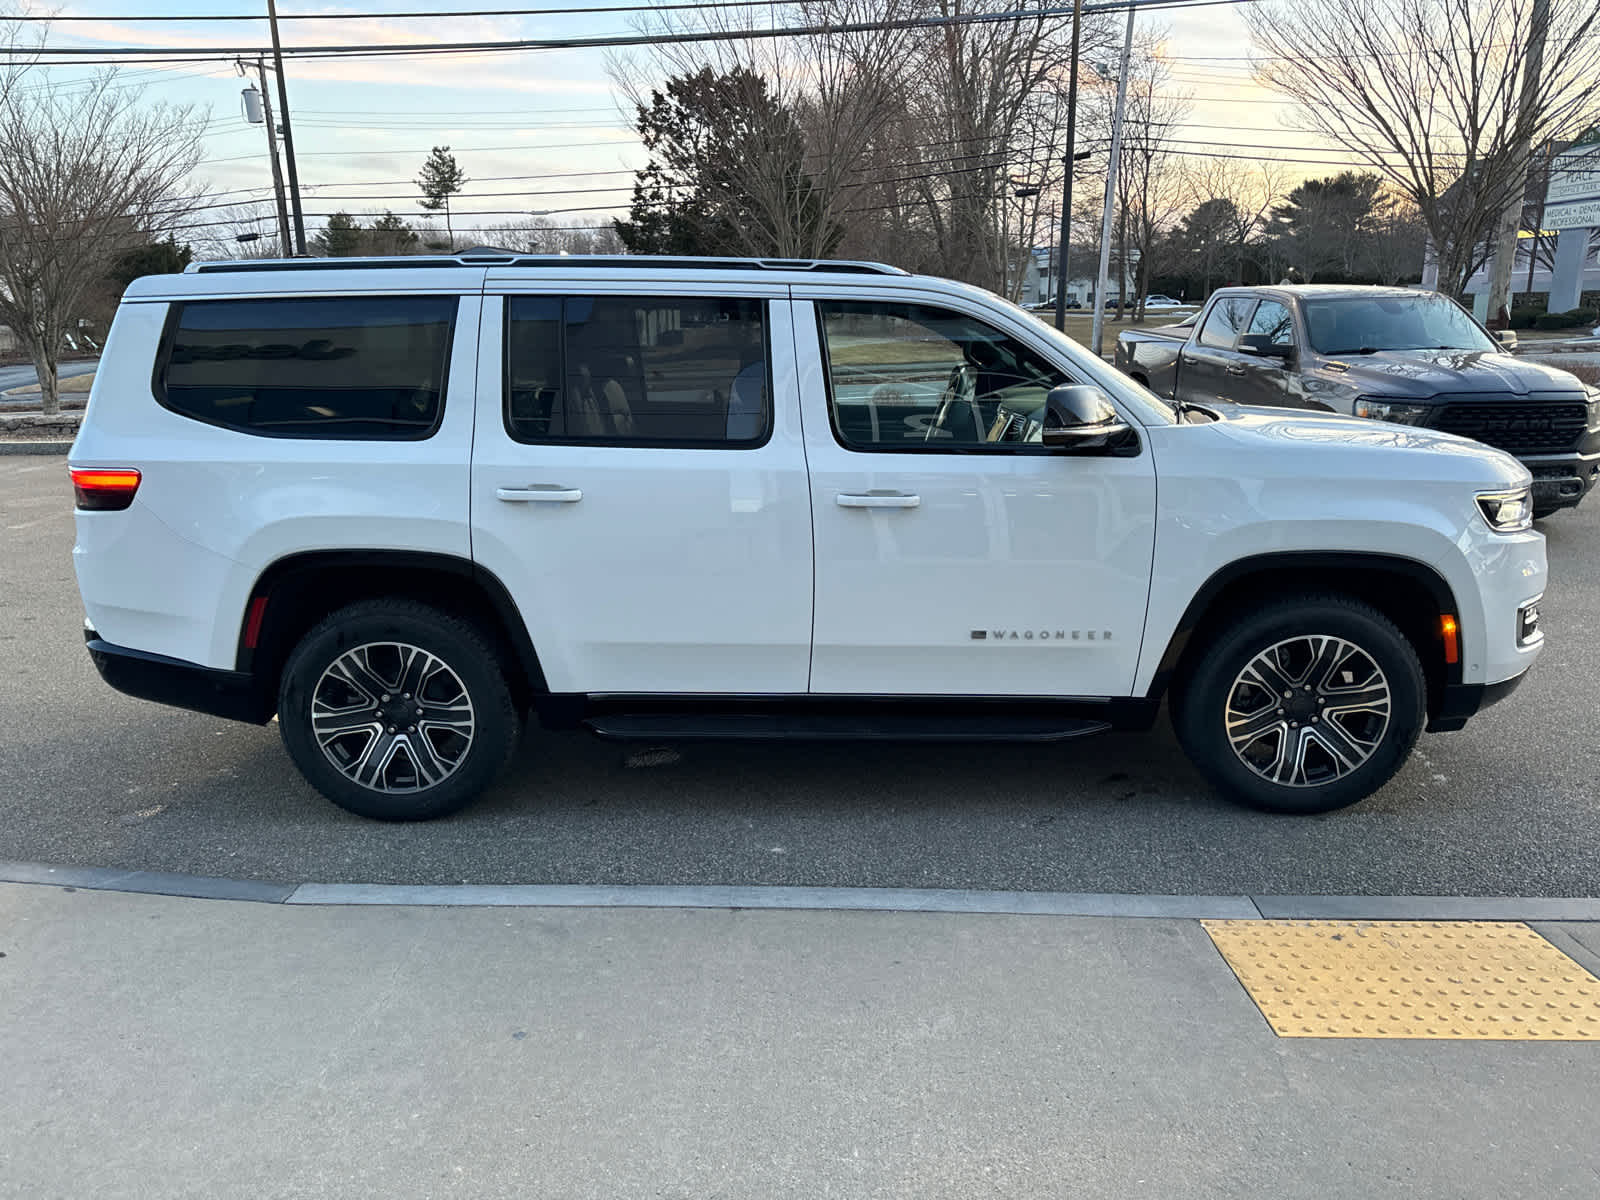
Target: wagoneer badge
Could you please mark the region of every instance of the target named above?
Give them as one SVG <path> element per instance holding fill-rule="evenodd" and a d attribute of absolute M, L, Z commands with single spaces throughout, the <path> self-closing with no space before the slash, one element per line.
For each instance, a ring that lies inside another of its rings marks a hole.
<path fill-rule="evenodd" d="M 1064 641 L 1069 640 L 1108 641 L 1113 637 L 1110 630 L 1069 630 L 991 630 L 975 629 L 970 632 L 971 640 L 1008 640 Z"/>

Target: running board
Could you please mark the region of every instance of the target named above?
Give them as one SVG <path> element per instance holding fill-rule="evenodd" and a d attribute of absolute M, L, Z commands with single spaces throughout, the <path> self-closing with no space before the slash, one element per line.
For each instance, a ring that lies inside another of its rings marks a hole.
<path fill-rule="evenodd" d="M 588 717 L 583 724 L 600 737 L 615 740 L 887 740 L 957 742 L 985 742 L 1004 741 L 1051 742 L 1098 734 L 1114 728 L 1106 721 L 1064 717 L 983 715 L 885 714 L 881 715 L 688 713 L 680 714 L 616 714 Z"/>

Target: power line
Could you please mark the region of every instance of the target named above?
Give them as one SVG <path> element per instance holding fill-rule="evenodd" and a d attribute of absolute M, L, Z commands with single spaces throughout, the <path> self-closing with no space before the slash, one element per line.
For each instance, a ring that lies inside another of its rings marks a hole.
<path fill-rule="evenodd" d="M 282 54 L 296 58 L 418 56 L 440 53 L 494 53 L 522 51 L 607 48 L 731 41 L 752 41 L 849 33 L 940 28 L 1018 21 L 1035 21 L 1072 14 L 1072 8 L 1040 8 L 892 20 L 810 24 L 730 30 L 690 30 L 552 38 L 423 43 L 384 43 L 283 47 Z M 43 51 L 36 47 L 0 46 L 0 53 L 98 58 L 163 54 L 172 57 L 157 60 L 141 57 L 138 61 L 192 61 L 196 58 L 258 56 L 267 52 L 265 47 L 202 47 L 191 49 L 124 47 L 61 47 Z M 1083 13 L 1140 11 L 1253 3 L 1257 0 L 1105 0 L 1082 6 Z"/>

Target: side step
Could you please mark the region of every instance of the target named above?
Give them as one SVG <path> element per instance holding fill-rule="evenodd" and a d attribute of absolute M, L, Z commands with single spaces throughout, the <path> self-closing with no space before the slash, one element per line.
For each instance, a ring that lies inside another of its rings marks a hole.
<path fill-rule="evenodd" d="M 1113 729 L 1109 722 L 1082 718 L 1038 716 L 901 714 L 864 715 L 808 714 L 685 713 L 681 714 L 614 714 L 591 716 L 583 724 L 600 737 L 615 740 L 888 740 L 954 742 L 991 742 L 998 741 L 1053 742 L 1100 733 Z"/>

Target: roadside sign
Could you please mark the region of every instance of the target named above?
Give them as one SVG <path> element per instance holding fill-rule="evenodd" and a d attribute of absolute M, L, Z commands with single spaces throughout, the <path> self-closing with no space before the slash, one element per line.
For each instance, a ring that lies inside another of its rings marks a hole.
<path fill-rule="evenodd" d="M 1555 230 L 1600 226 L 1600 145 L 1577 145 L 1556 156 L 1552 164 L 1542 224 L 1548 229 Z"/>

